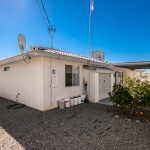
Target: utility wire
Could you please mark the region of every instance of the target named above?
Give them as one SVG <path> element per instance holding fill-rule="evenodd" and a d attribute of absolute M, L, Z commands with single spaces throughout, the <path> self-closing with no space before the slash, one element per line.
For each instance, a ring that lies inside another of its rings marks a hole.
<path fill-rule="evenodd" d="M 50 24 L 49 19 L 47 14 L 42 0 L 41 1 L 41 3 L 46 16 L 49 26 L 50 26 Z"/>
<path fill-rule="evenodd" d="M 55 26 L 52 25 L 51 27 L 50 22 L 47 14 L 42 0 L 41 1 L 42 7 L 44 11 L 47 21 L 47 23 L 44 16 L 43 15 L 42 11 L 38 2 L 38 0 L 36 0 L 36 1 L 38 5 L 43 18 L 46 25 L 50 34 L 51 34 L 51 49 L 52 47 L 52 32 L 55 32 Z M 47 25 L 48 22 L 48 27 Z"/>
<path fill-rule="evenodd" d="M 47 23 L 43 15 L 42 11 L 38 2 L 38 0 L 36 0 L 38 6 L 43 19 L 45 23 L 46 27 L 48 27 Z"/>

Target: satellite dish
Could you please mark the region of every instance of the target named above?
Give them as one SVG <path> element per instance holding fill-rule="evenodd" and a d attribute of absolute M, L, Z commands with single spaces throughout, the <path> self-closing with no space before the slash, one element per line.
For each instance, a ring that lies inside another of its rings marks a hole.
<path fill-rule="evenodd" d="M 25 38 L 21 33 L 18 38 L 19 50 L 20 48 L 21 52 L 25 50 L 24 49 L 26 48 L 26 42 Z"/>
<path fill-rule="evenodd" d="M 31 56 L 30 55 L 29 51 L 26 51 L 26 53 L 24 53 L 26 46 L 26 42 L 25 38 L 21 33 L 18 37 L 18 40 L 19 48 L 22 54 L 23 58 L 23 59 L 26 63 L 30 63 Z"/>

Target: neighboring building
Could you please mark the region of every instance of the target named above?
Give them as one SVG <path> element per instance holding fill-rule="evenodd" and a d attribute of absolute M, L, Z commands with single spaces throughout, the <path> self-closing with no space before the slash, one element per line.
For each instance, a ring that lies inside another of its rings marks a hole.
<path fill-rule="evenodd" d="M 139 75 L 140 71 L 134 71 L 127 69 L 115 67 L 113 64 L 106 62 L 93 58 L 91 58 L 90 63 L 90 81 L 89 78 L 89 69 L 88 65 L 90 60 L 86 57 L 81 56 L 56 50 L 38 46 L 36 46 L 28 53 L 31 57 L 30 63 L 25 63 L 21 54 L 4 60 L 0 62 L 0 96 L 8 99 L 22 103 L 30 107 L 43 111 L 51 109 L 58 107 L 57 100 L 59 100 L 69 96 L 70 97 L 78 96 L 84 93 L 84 81 L 90 82 L 90 101 L 94 103 L 98 102 L 100 100 L 108 97 L 108 92 L 110 92 L 114 83 L 121 83 L 123 76 L 131 76 Z"/>

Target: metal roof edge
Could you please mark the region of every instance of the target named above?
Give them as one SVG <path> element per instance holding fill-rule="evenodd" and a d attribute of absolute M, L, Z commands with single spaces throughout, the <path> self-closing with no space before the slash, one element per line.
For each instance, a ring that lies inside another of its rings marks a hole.
<path fill-rule="evenodd" d="M 144 61 L 146 62 L 142 61 L 144 62 L 132 62 L 118 63 L 112 63 L 116 66 L 126 66 L 126 65 L 130 66 L 135 65 L 139 65 L 150 64 L 150 61 Z"/>
<path fill-rule="evenodd" d="M 51 57 L 52 58 L 65 60 L 77 62 L 88 64 L 89 64 L 89 60 L 88 59 L 86 60 L 87 59 L 77 58 L 73 57 L 59 54 L 46 52 L 47 51 L 38 51 L 38 53 L 40 56 L 47 57 Z M 92 60 L 90 60 L 90 64 L 93 65 L 103 66 L 107 67 L 114 66 L 113 64 L 109 63 L 100 62 L 96 62 Z"/>
<path fill-rule="evenodd" d="M 23 60 L 23 58 L 22 54 L 21 54 L 11 57 L 5 59 L 0 61 L 0 66 L 3 65 L 14 62 L 18 61 Z M 29 50 L 29 52 L 31 56 L 32 57 L 33 57 L 37 55 L 36 51 L 31 50 L 30 52 Z M 25 54 L 28 52 L 23 53 Z"/>
<path fill-rule="evenodd" d="M 37 56 L 49 57 L 52 58 L 66 60 L 71 61 L 78 62 L 86 64 L 89 64 L 89 60 L 88 59 L 78 58 L 70 56 L 58 54 L 56 53 L 52 53 L 40 50 L 30 50 L 29 52 L 31 56 L 31 58 Z M 3 65 L 14 62 L 18 61 L 23 60 L 23 58 L 22 54 L 21 54 L 14 56 L 0 61 L 0 66 Z M 114 66 L 114 64 L 104 62 L 100 62 L 92 60 L 90 60 L 90 64 L 93 65 L 108 67 Z M 28 52 L 23 53 L 25 54 Z"/>

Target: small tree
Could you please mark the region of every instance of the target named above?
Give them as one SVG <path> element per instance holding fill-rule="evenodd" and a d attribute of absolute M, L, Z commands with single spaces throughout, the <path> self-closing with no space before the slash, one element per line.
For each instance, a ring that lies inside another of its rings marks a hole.
<path fill-rule="evenodd" d="M 121 106 L 126 106 L 131 108 L 131 114 L 133 114 L 134 108 L 136 108 L 140 106 L 146 106 L 150 104 L 150 85 L 147 80 L 141 82 L 139 77 L 133 78 L 127 77 L 126 79 L 125 77 L 122 85 L 114 85 L 112 93 L 109 93 L 110 99 L 113 102 Z"/>

